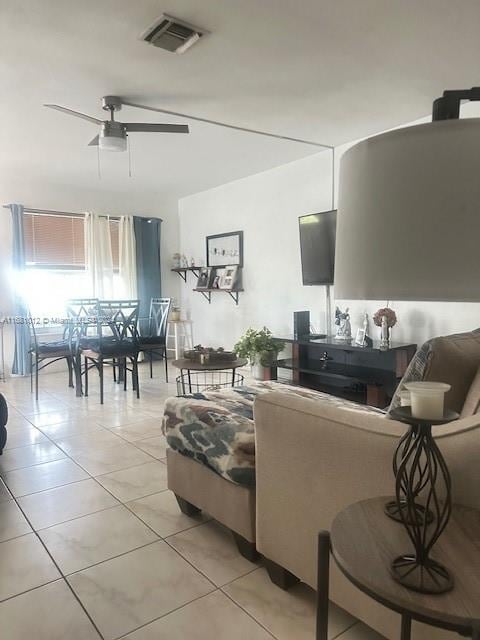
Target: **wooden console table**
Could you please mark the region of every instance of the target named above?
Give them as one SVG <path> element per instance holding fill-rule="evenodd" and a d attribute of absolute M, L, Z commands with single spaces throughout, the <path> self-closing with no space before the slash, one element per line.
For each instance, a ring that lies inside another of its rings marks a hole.
<path fill-rule="evenodd" d="M 325 530 L 319 534 L 317 611 L 317 640 L 327 640 L 328 612 L 329 552 L 346 578 L 362 591 L 377 601 L 401 615 L 400 640 L 410 640 L 411 630 L 411 621 L 415 620 L 480 640 L 480 511 L 461 506 L 454 505 L 450 522 L 436 544 L 432 555 L 448 567 L 454 577 L 454 587 L 450 592 L 439 595 L 422 594 L 405 588 L 391 576 L 390 567 L 392 559 L 405 552 L 413 551 L 413 547 L 404 527 L 386 516 L 384 510 L 387 498 L 383 497 L 362 501 L 349 506 L 337 515 L 332 525 L 330 534 Z"/>
<path fill-rule="evenodd" d="M 374 342 L 372 347 L 359 347 L 352 342 L 338 341 L 332 338 L 319 339 L 308 336 L 297 338 L 290 336 L 282 337 L 278 336 L 274 339 L 291 345 L 292 358 L 278 360 L 270 370 L 270 379 L 278 380 L 278 368 L 290 371 L 290 381 L 295 384 L 322 391 L 362 403 L 382 408 L 387 405 L 416 350 L 416 344 L 391 343 L 389 350 L 380 350 L 380 342 Z"/>

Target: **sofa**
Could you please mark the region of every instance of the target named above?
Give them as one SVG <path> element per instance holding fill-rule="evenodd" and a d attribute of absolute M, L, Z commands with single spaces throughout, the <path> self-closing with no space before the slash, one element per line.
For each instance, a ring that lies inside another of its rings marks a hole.
<path fill-rule="evenodd" d="M 406 427 L 379 410 L 339 399 L 322 393 L 272 382 L 247 387 L 167 399 L 163 427 L 170 448 L 168 452 L 168 486 L 176 494 L 181 510 L 190 515 L 202 509 L 231 529 L 242 553 L 253 561 L 260 552 L 273 582 L 285 590 L 300 580 L 316 587 L 316 545 L 318 530 L 329 529 L 335 515 L 350 503 L 371 497 L 394 494 L 392 459 L 395 448 Z M 446 458 L 452 476 L 454 501 L 480 510 L 480 412 L 480 335 L 478 331 L 438 338 L 425 343 L 412 361 L 403 380 L 425 379 L 449 382 L 453 387 L 446 397 L 446 406 L 461 413 L 461 419 L 448 425 L 434 428 L 434 435 Z M 350 584 L 333 565 L 330 582 L 330 597 L 335 603 L 392 640 L 399 637 L 400 617 L 374 601 Z M 413 640 L 455 638 L 453 634 L 415 623 Z M 392 407 L 398 404 L 398 393 L 392 401 Z"/>

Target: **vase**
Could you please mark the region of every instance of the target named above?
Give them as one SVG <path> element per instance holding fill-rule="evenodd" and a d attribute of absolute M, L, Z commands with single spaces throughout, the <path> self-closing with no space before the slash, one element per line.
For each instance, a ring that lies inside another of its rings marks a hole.
<path fill-rule="evenodd" d="M 381 332 L 380 349 L 383 350 L 388 350 L 390 346 L 390 329 L 388 325 L 386 316 L 382 316 Z"/>

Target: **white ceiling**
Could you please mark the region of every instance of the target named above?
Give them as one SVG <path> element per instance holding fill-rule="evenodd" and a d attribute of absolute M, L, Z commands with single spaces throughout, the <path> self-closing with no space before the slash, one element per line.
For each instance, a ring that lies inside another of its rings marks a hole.
<path fill-rule="evenodd" d="M 102 181 L 98 183 L 96 149 L 85 146 L 97 131 L 94 125 L 42 108 L 42 102 L 53 102 L 103 118 L 100 97 L 112 93 L 137 102 L 190 113 L 235 124 L 336 145 L 422 117 L 430 112 L 432 100 L 446 88 L 461 88 L 478 84 L 480 0 L 213 0 L 0 0 L 0 76 L 2 95 L 0 107 L 0 170 L 4 180 L 22 177 L 80 188 L 95 185 L 122 193 L 135 188 L 177 197 L 192 193 L 317 152 L 314 147 L 276 141 L 192 122 L 190 135 L 135 134 L 131 136 L 133 177 L 128 179 L 128 154 L 102 154 Z M 181 57 L 141 43 L 137 36 L 164 11 L 207 28 L 212 33 Z M 126 107 L 118 116 L 123 120 L 172 122 L 176 119 Z"/>

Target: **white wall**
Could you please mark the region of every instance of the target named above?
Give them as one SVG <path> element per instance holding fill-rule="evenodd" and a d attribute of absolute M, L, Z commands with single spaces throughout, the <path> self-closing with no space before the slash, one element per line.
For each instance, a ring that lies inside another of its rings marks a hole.
<path fill-rule="evenodd" d="M 324 287 L 302 287 L 298 233 L 298 215 L 331 208 L 331 153 L 323 152 L 289 164 L 182 199 L 179 204 L 181 247 L 186 256 L 205 259 L 205 235 L 238 230 L 244 231 L 244 255 L 243 286 L 245 290 L 240 296 L 238 308 L 226 293 L 213 293 L 210 306 L 201 294 L 190 291 L 194 285 L 193 276 L 182 288 L 182 311 L 193 319 L 195 341 L 208 345 L 230 347 L 249 326 L 258 327 L 267 326 L 276 334 L 289 334 L 292 329 L 292 315 L 294 311 L 307 309 L 311 311 L 312 322 L 318 326 L 323 321 Z"/>
<path fill-rule="evenodd" d="M 101 183 L 96 188 L 84 189 L 42 181 L 37 182 L 29 176 L 21 176 L 15 181 L 3 182 L 0 187 L 0 205 L 14 202 L 23 204 L 28 207 L 79 212 L 88 210 L 113 215 L 134 215 L 162 218 L 161 233 L 162 277 L 162 295 L 178 298 L 180 294 L 178 277 L 170 271 L 171 256 L 179 247 L 178 205 L 176 200 L 163 197 L 159 192 L 136 189 L 134 185 L 128 192 L 119 193 L 111 190 L 103 189 Z M 0 207 L 0 315 L 12 313 L 9 271 L 11 264 L 11 253 L 12 241 L 10 211 Z M 12 360 L 13 339 L 11 330 L 7 328 L 5 333 L 6 341 L 6 364 L 10 367 Z"/>
<path fill-rule="evenodd" d="M 298 215 L 331 209 L 331 152 L 323 153 L 201 193 L 179 200 L 181 248 L 186 255 L 205 258 L 205 235 L 236 230 L 244 230 L 245 262 L 243 274 L 245 293 L 241 294 L 238 308 L 224 293 L 213 294 L 211 306 L 199 293 L 192 292 L 193 278 L 182 289 L 183 312 L 192 316 L 195 340 L 206 345 L 230 347 L 249 326 L 258 327 L 266 325 L 277 335 L 292 333 L 294 310 L 310 310 L 313 325 L 324 328 L 324 287 L 302 287 L 298 230 Z M 393 332 L 393 340 L 421 343 L 432 336 L 467 330 L 480 326 L 480 303 L 443 303 L 397 302 L 391 299 L 390 306 L 397 312 L 398 323 Z M 339 301 L 339 307 L 350 307 L 353 331 L 362 324 L 365 310 L 370 316 L 388 301 Z M 336 176 L 341 156 L 351 144 L 336 149 Z M 378 336 L 379 330 L 372 325 L 371 333 Z"/>

